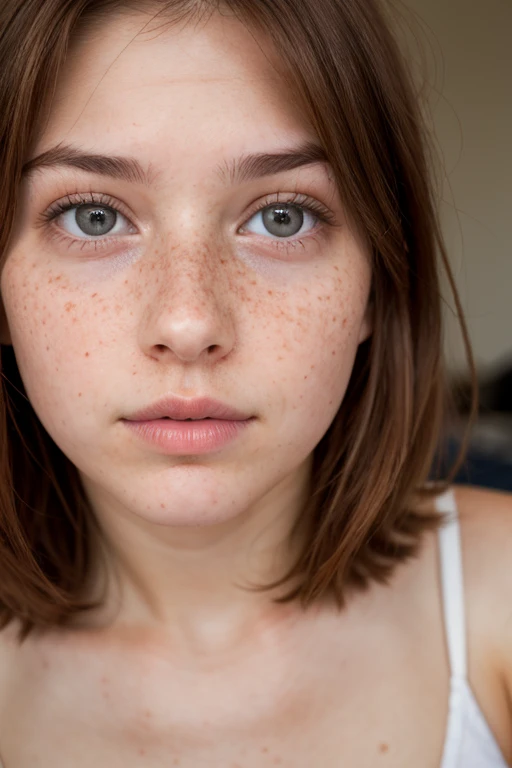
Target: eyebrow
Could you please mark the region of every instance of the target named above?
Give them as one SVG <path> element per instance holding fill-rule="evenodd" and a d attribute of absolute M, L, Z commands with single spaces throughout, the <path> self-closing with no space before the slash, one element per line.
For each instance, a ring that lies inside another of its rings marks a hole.
<path fill-rule="evenodd" d="M 217 167 L 217 171 L 221 179 L 232 184 L 240 184 L 266 176 L 277 174 L 304 166 L 321 163 L 328 163 L 328 158 L 323 148 L 312 142 L 307 142 L 295 148 L 277 153 L 264 153 L 245 155 L 239 158 L 227 161 Z"/>
<path fill-rule="evenodd" d="M 145 168 L 133 157 L 110 156 L 85 152 L 68 145 L 60 145 L 46 151 L 29 161 L 23 166 L 22 174 L 25 178 L 38 169 L 54 167 L 71 167 L 90 173 L 151 187 L 155 177 L 151 167 Z M 284 172 L 308 165 L 328 162 L 327 156 L 323 148 L 313 142 L 305 142 L 295 148 L 275 153 L 262 153 L 250 154 L 219 164 L 216 169 L 216 173 L 225 183 L 240 184 L 266 176 Z"/>

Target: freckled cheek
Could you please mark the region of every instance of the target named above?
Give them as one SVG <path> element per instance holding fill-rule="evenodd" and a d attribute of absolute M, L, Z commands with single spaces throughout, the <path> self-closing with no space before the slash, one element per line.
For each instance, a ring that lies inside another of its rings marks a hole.
<path fill-rule="evenodd" d="M 2 279 L 2 291 L 18 367 L 28 395 L 38 415 L 48 414 L 58 405 L 59 411 L 64 412 L 73 408 L 78 396 L 86 398 L 88 388 L 85 384 L 93 378 L 93 358 L 100 342 L 105 321 L 100 312 L 95 318 L 90 306 L 67 287 L 65 279 L 58 275 L 39 274 L 32 269 L 28 275 L 18 272 Z"/>
<path fill-rule="evenodd" d="M 303 292 L 301 299 L 294 302 L 282 300 L 268 307 L 261 325 L 262 344 L 266 346 L 268 372 L 272 374 L 272 383 L 282 391 L 282 407 L 289 412 L 302 413 L 309 422 L 326 428 L 338 409 L 348 385 L 359 343 L 359 334 L 366 307 L 365 294 L 354 289 L 342 291 L 310 290 Z"/>

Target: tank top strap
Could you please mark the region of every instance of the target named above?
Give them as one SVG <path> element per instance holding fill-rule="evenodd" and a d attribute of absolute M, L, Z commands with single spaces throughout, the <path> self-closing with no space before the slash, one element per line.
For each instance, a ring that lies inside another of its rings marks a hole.
<path fill-rule="evenodd" d="M 451 673 L 452 678 L 467 679 L 466 628 L 463 573 L 460 527 L 454 492 L 451 488 L 436 498 L 436 506 L 439 512 L 444 515 L 445 520 L 439 532 L 440 571 L 444 618 Z"/>

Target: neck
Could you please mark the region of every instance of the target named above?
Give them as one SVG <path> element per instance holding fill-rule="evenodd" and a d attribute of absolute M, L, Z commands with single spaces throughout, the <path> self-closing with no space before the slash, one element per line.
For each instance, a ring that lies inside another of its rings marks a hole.
<path fill-rule="evenodd" d="M 200 527 L 179 527 L 155 525 L 110 504 L 91 488 L 86 488 L 103 533 L 101 547 L 109 587 L 103 607 L 90 621 L 91 625 L 113 628 L 129 626 L 167 634 L 182 651 L 202 653 L 231 650 L 249 641 L 260 628 L 267 629 L 269 624 L 280 626 L 296 619 L 297 606 L 281 605 L 273 601 L 292 585 L 257 592 L 253 587 L 268 584 L 284 575 L 298 554 L 298 542 L 291 542 L 290 532 L 309 490 L 309 473 L 302 473 L 303 480 L 297 483 L 297 477 L 289 478 L 254 506 L 233 518 L 221 523 Z M 92 583 L 99 584 L 99 557 L 98 571 Z"/>

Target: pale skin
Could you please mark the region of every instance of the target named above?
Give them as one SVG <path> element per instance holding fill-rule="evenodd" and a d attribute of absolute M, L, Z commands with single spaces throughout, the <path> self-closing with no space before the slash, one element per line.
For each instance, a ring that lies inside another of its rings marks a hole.
<path fill-rule="evenodd" d="M 77 467 L 108 542 L 108 565 L 120 578 L 103 611 L 75 630 L 49 633 L 17 648 L 11 628 L 3 632 L 0 701 L 0 750 L 8 767 L 89 765 L 254 768 L 262 766 L 431 766 L 439 764 L 447 715 L 448 671 L 438 586 L 435 536 L 427 536 L 420 557 L 398 569 L 390 587 L 375 586 L 339 613 L 328 601 L 303 614 L 297 606 L 273 606 L 270 593 L 251 593 L 240 586 L 274 579 L 291 559 L 286 535 L 307 493 L 310 456 L 342 402 L 359 344 L 372 333 L 370 262 L 364 243 L 350 225 L 328 167 L 322 161 L 251 179 L 234 178 L 233 164 L 252 153 L 285 153 L 317 138 L 270 62 L 241 23 L 215 15 L 205 27 L 170 28 L 134 39 L 147 17 L 132 15 L 112 20 L 74 50 L 60 80 L 54 104 L 33 156 L 65 144 L 81 152 L 136 159 L 146 178 L 123 179 L 62 165 L 38 168 L 24 183 L 22 213 L 0 282 L 6 315 L 1 342 L 13 344 L 28 396 L 47 431 Z M 461 488 L 457 494 L 463 525 L 471 686 L 507 760 L 512 760 L 512 732 L 508 702 L 511 658 L 509 546 L 512 541 L 512 503 L 507 495 Z M 119 419 L 167 394 L 216 397 L 256 417 L 235 445 L 201 458 L 164 456 L 132 439 Z M 90 200 L 118 211 L 115 233 L 93 238 L 74 229 L 69 212 L 43 221 L 47 209 L 67 196 L 75 206 Z M 303 229 L 285 241 L 263 228 L 261 208 L 298 197 L 305 211 Z M 313 200 L 330 213 L 328 224 L 306 210 Z"/>

